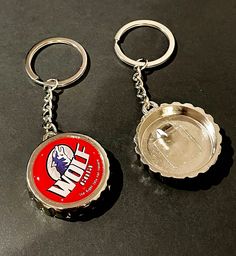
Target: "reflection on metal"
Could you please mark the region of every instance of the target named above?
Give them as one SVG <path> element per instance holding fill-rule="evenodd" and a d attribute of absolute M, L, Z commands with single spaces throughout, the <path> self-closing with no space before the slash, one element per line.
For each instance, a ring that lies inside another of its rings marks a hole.
<path fill-rule="evenodd" d="M 137 129 L 135 138 L 136 146 L 136 151 L 140 154 L 142 162 L 148 165 L 153 172 L 160 172 L 162 176 L 179 178 L 194 177 L 200 173 L 205 172 L 215 163 L 221 150 L 221 136 L 219 132 L 219 126 L 215 124 L 212 117 L 204 112 L 201 108 L 194 107 L 190 104 L 175 103 L 169 104 L 162 104 L 160 107 L 154 108 L 144 115 Z"/>

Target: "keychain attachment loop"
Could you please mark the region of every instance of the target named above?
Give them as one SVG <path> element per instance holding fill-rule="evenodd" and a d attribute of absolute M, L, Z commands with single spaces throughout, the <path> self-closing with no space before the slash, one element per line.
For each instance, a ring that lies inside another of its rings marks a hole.
<path fill-rule="evenodd" d="M 50 79 L 46 81 L 43 88 L 46 94 L 44 98 L 43 112 L 42 117 L 43 115 L 43 127 L 45 130 L 45 134 L 43 137 L 43 141 L 57 134 L 57 130 L 56 126 L 53 122 L 53 92 L 58 86 L 58 81 L 55 79 Z"/>
<path fill-rule="evenodd" d="M 141 100 L 141 104 L 143 104 L 142 109 L 143 114 L 146 114 L 151 108 L 159 106 L 158 105 L 158 104 L 150 100 L 148 96 L 145 88 L 142 76 L 142 72 L 147 66 L 149 62 L 145 59 L 143 58 L 141 58 L 136 61 L 140 63 L 144 63 L 142 66 L 138 65 L 133 68 L 135 72 L 133 76 L 133 80 L 135 83 L 135 87 L 137 90 L 137 97 Z"/>
<path fill-rule="evenodd" d="M 172 33 L 167 27 L 160 23 L 155 21 L 149 20 L 136 20 L 125 25 L 121 28 L 119 30 L 116 34 L 115 37 L 115 42 L 114 49 L 119 59 L 125 63 L 129 65 L 134 67 L 136 66 L 140 66 L 140 67 L 144 66 L 145 62 L 136 61 L 128 57 L 123 53 L 119 44 L 119 42 L 122 36 L 128 31 L 136 27 L 144 27 L 142 26 L 155 28 L 157 29 L 164 33 L 167 38 L 169 42 L 169 46 L 165 54 L 161 57 L 153 61 L 149 61 L 146 66 L 146 68 L 150 68 L 158 66 L 162 64 L 167 61 L 170 57 L 174 50 L 175 45 L 175 41 L 174 37 Z"/>
<path fill-rule="evenodd" d="M 87 55 L 85 49 L 77 42 L 71 39 L 59 37 L 54 37 L 56 38 L 49 38 L 42 41 L 33 46 L 33 48 L 28 52 L 25 63 L 25 68 L 28 75 L 32 80 L 38 84 L 43 86 L 49 82 L 47 81 L 41 81 L 39 77 L 33 70 L 32 65 L 32 61 L 36 53 L 43 48 L 49 45 L 56 44 L 64 44 L 72 46 L 76 49 L 78 50 L 82 57 L 82 63 L 80 69 L 72 76 L 71 77 L 64 80 L 58 82 L 57 88 L 61 88 L 71 84 L 73 83 L 81 77 L 84 73 L 86 69 L 87 65 Z"/>

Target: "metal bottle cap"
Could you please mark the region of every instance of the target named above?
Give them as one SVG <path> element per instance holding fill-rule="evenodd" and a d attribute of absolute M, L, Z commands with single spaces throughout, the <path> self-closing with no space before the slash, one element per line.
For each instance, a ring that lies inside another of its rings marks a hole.
<path fill-rule="evenodd" d="M 182 104 L 178 102 L 175 102 L 171 104 L 161 104 L 160 107 L 156 107 L 152 109 L 142 118 L 140 123 L 137 128 L 135 137 L 136 151 L 140 156 L 142 162 L 148 165 L 151 171 L 160 173 L 163 176 L 181 179 L 187 177 L 192 178 L 196 176 L 200 173 L 204 173 L 213 165 L 214 165 L 221 151 L 221 143 L 222 139 L 219 127 L 210 115 L 205 113 L 203 109 L 194 106 L 188 103 Z"/>
<path fill-rule="evenodd" d="M 87 136 L 74 133 L 63 133 L 50 138 L 42 143 L 34 150 L 28 163 L 27 172 L 27 183 L 29 191 L 33 198 L 36 202 L 38 207 L 45 211 L 49 215 L 54 216 L 59 218 L 70 219 L 75 212 L 88 207 L 92 201 L 97 200 L 106 188 L 108 179 L 110 174 L 109 167 L 109 162 L 105 151 L 98 142 Z"/>

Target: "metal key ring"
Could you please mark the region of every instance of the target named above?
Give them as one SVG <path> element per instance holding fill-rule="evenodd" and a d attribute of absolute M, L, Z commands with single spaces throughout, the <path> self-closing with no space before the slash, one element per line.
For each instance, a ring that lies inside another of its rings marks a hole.
<path fill-rule="evenodd" d="M 82 63 L 80 69 L 72 76 L 71 77 L 64 80 L 58 81 L 58 88 L 61 88 L 71 84 L 80 78 L 84 73 L 86 69 L 87 65 L 87 55 L 85 49 L 77 42 L 71 39 L 59 37 L 54 37 L 56 38 L 49 38 L 42 41 L 33 46 L 31 50 L 28 53 L 26 57 L 25 66 L 26 71 L 28 75 L 32 80 L 38 84 L 43 85 L 48 84 L 47 82 L 43 81 L 41 81 L 39 77 L 33 70 L 32 65 L 32 61 L 35 55 L 38 51 L 46 46 L 54 44 L 64 44 L 72 46 L 76 49 L 78 50 L 82 57 Z"/>
<path fill-rule="evenodd" d="M 123 34 L 124 34 L 131 29 L 137 27 L 141 27 L 143 26 L 155 28 L 159 30 L 163 33 L 164 33 L 167 38 L 169 42 L 169 46 L 165 54 L 161 57 L 153 61 L 149 61 L 145 67 L 150 68 L 158 66 L 162 64 L 169 59 L 174 50 L 175 44 L 175 40 L 173 35 L 171 31 L 165 26 L 158 22 L 150 20 L 136 20 L 125 25 L 121 28 L 119 30 L 116 34 L 115 37 L 115 42 L 114 49 L 119 59 L 127 64 L 131 66 L 144 66 L 146 62 L 142 62 L 134 60 L 126 56 L 122 51 L 119 44 L 119 41 Z"/>

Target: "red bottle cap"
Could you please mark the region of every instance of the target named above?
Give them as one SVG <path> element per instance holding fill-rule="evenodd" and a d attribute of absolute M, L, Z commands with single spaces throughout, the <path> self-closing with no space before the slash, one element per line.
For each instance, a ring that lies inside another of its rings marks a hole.
<path fill-rule="evenodd" d="M 40 208 L 44 210 L 47 214 L 62 218 L 70 219 L 72 215 L 76 210 L 89 206 L 91 202 L 98 199 L 107 186 L 107 181 L 109 177 L 109 162 L 105 151 L 98 142 L 87 136 L 74 133 L 64 133 L 55 136 L 45 141 L 36 148 L 32 154 L 27 167 L 27 184 L 30 192 Z"/>

